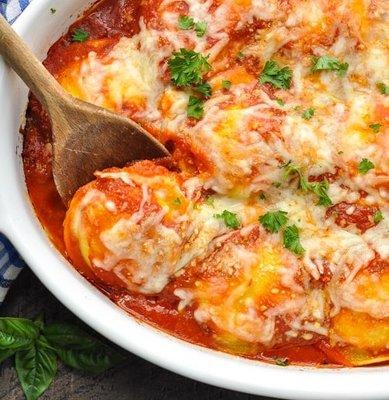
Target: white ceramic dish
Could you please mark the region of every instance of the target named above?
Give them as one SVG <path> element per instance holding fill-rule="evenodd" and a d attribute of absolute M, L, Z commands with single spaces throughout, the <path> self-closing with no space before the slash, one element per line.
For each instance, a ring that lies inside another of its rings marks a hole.
<path fill-rule="evenodd" d="M 195 346 L 172 337 L 133 319 L 112 303 L 78 274 L 50 243 L 35 216 L 28 199 L 21 163 L 21 139 L 18 133 L 27 100 L 27 89 L 0 59 L 0 230 L 8 236 L 43 283 L 60 301 L 85 322 L 112 341 L 126 349 L 156 364 L 191 378 L 218 386 L 255 394 L 296 400 L 335 399 L 389 400 L 389 367 L 360 368 L 356 369 L 322 369 L 295 367 L 280 367 L 242 359 Z M 69 25 L 92 2 L 87 0 L 34 0 L 13 26 L 28 42 L 41 59 L 52 43 L 64 33 Z M 50 12 L 50 7 L 58 10 L 53 16 Z"/>

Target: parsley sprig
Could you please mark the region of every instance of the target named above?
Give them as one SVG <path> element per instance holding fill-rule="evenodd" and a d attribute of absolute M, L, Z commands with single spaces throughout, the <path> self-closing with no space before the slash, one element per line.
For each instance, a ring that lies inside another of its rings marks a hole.
<path fill-rule="evenodd" d="M 201 83 L 193 87 L 193 90 L 206 98 L 210 98 L 212 94 L 212 88 L 210 84 L 208 83 Z"/>
<path fill-rule="evenodd" d="M 89 32 L 88 32 L 82 28 L 76 28 L 71 37 L 71 41 L 74 42 L 84 42 L 88 39 L 90 35 Z"/>
<path fill-rule="evenodd" d="M 288 366 L 289 364 L 289 360 L 288 358 L 280 357 L 275 357 L 274 360 L 276 365 L 281 366 Z"/>
<path fill-rule="evenodd" d="M 328 56 L 323 56 L 319 57 L 314 57 L 312 60 L 311 72 L 324 71 L 335 71 L 339 76 L 344 77 L 348 69 L 349 65 L 347 62 L 343 63 L 335 58 Z"/>
<path fill-rule="evenodd" d="M 259 77 L 259 82 L 262 84 L 269 83 L 275 87 L 279 89 L 288 89 L 291 87 L 292 75 L 292 70 L 287 66 L 282 67 L 276 62 L 272 60 L 268 60 L 265 65 L 264 68 Z"/>
<path fill-rule="evenodd" d="M 298 177 L 299 184 L 299 188 L 307 193 L 309 191 L 313 193 L 318 197 L 318 201 L 317 205 L 328 206 L 333 204 L 327 192 L 329 188 L 329 184 L 327 180 L 324 180 L 320 182 L 309 182 L 302 173 L 301 169 L 290 161 L 281 167 L 284 169 L 283 178 L 284 180 L 288 180 L 294 176 Z"/>
<path fill-rule="evenodd" d="M 283 230 L 282 235 L 283 239 L 283 243 L 284 247 L 298 255 L 301 256 L 305 251 L 300 242 L 299 230 L 296 225 L 290 225 L 286 227 L 285 226 L 288 222 L 287 212 L 279 210 L 272 212 L 268 212 L 263 215 L 259 217 L 259 222 L 268 232 L 273 233 L 278 233 L 282 228 Z"/>
<path fill-rule="evenodd" d="M 259 217 L 259 221 L 266 230 L 272 233 L 277 233 L 287 222 L 288 221 L 287 212 L 283 211 L 276 211 L 272 212 L 268 212 L 263 215 Z"/>
<path fill-rule="evenodd" d="M 197 22 L 195 22 L 193 18 L 189 16 L 185 15 L 183 15 L 179 17 L 178 24 L 179 28 L 183 30 L 191 30 L 193 29 L 198 37 L 202 37 L 205 35 L 207 28 L 207 23 L 203 21 Z"/>
<path fill-rule="evenodd" d="M 378 82 L 377 85 L 377 87 L 381 94 L 385 95 L 389 95 L 389 86 L 382 82 Z"/>
<path fill-rule="evenodd" d="M 221 84 L 222 88 L 226 90 L 230 89 L 232 85 L 232 82 L 229 80 L 223 80 Z"/>
<path fill-rule="evenodd" d="M 373 124 L 369 124 L 369 128 L 375 133 L 379 133 L 381 126 L 381 124 L 377 123 L 371 123 Z"/>
<path fill-rule="evenodd" d="M 33 321 L 25 318 L 1 317 L 0 322 L 0 363 L 10 357 L 15 356 L 15 366 L 20 383 L 27 400 L 36 400 L 43 394 L 53 381 L 57 372 L 57 358 L 61 359 L 63 363 L 75 369 L 92 373 L 100 373 L 125 359 L 120 353 L 86 333 L 77 327 L 66 323 L 56 323 L 45 325 L 42 316 Z"/>
<path fill-rule="evenodd" d="M 198 37 L 203 37 L 205 35 L 207 28 L 207 23 L 203 21 L 195 23 L 194 29 Z"/>
<path fill-rule="evenodd" d="M 315 109 L 312 107 L 311 107 L 307 109 L 302 113 L 302 118 L 306 120 L 310 120 L 314 115 L 315 113 Z"/>
<path fill-rule="evenodd" d="M 378 224 L 380 222 L 384 219 L 384 216 L 381 210 L 378 210 L 374 213 L 373 218 L 374 223 Z"/>
<path fill-rule="evenodd" d="M 174 52 L 168 63 L 171 74 L 171 79 L 174 85 L 178 87 L 186 87 L 197 93 L 199 96 L 190 95 L 187 110 L 187 116 L 197 119 L 202 119 L 204 112 L 203 99 L 209 98 L 212 94 L 212 89 L 211 85 L 203 81 L 203 75 L 211 69 L 208 59 L 209 56 L 204 57 L 203 55 L 192 50 L 181 48 L 178 52 Z"/>
<path fill-rule="evenodd" d="M 168 61 L 168 66 L 170 70 L 172 83 L 179 87 L 185 86 L 198 85 L 203 82 L 203 76 L 206 72 L 210 71 L 211 67 L 208 61 L 209 56 L 205 56 L 192 50 L 188 50 L 182 47 L 178 52 L 174 52 L 172 56 Z"/>
<path fill-rule="evenodd" d="M 181 15 L 178 20 L 178 25 L 180 29 L 185 30 L 189 30 L 193 28 L 194 24 L 194 20 L 192 17 L 185 15 Z"/>
<path fill-rule="evenodd" d="M 300 242 L 299 230 L 296 225 L 291 225 L 287 227 L 286 227 L 283 233 L 283 243 L 285 247 L 286 248 L 291 251 L 298 255 L 303 255 L 305 251 Z"/>
<path fill-rule="evenodd" d="M 376 166 L 371 161 L 364 157 L 358 165 L 358 171 L 359 173 L 364 175 L 365 174 L 370 170 L 374 168 Z"/>
<path fill-rule="evenodd" d="M 195 96 L 190 96 L 189 99 L 187 110 L 187 116 L 190 117 L 197 119 L 201 119 L 202 118 L 204 114 L 204 110 L 203 101 L 199 98 Z"/>
<path fill-rule="evenodd" d="M 240 225 L 240 222 L 236 214 L 227 210 L 225 210 L 220 214 L 215 214 L 214 217 L 218 219 L 222 219 L 225 225 L 230 228 L 233 229 L 238 229 Z"/>

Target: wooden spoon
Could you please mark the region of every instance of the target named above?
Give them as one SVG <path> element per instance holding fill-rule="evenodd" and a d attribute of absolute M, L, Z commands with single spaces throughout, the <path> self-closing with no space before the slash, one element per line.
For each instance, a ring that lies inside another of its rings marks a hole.
<path fill-rule="evenodd" d="M 58 191 L 66 206 L 78 188 L 92 180 L 95 171 L 114 166 L 122 166 L 131 161 L 143 159 L 153 159 L 169 155 L 165 147 L 134 121 L 101 108 L 74 98 L 66 92 L 54 78 L 37 59 L 27 45 L 16 33 L 0 15 L 0 53 L 8 63 L 31 90 L 41 103 L 50 116 L 53 138 L 53 170 L 54 180 Z"/>

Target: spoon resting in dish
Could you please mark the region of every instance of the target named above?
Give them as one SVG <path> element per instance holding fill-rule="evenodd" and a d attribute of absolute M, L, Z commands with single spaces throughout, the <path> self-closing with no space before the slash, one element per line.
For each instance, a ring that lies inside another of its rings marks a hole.
<path fill-rule="evenodd" d="M 49 115 L 51 121 L 53 137 L 53 170 L 54 180 L 58 191 L 64 203 L 68 204 L 76 190 L 93 179 L 95 171 L 114 166 L 122 166 L 131 161 L 164 157 L 170 155 L 164 146 L 139 125 L 132 120 L 75 98 L 66 92 L 35 56 L 26 44 L 7 23 L 4 18 L 0 16 L 0 54 L 31 90 L 41 103 Z"/>

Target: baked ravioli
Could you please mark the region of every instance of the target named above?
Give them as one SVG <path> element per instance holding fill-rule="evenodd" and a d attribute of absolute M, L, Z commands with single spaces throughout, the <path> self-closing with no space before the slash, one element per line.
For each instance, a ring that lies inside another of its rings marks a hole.
<path fill-rule="evenodd" d="M 387 0 L 104 0 L 96 3 L 49 51 L 46 66 L 66 90 L 74 96 L 136 120 L 171 151 L 170 159 L 142 161 L 95 172 L 96 179 L 78 190 L 67 209 L 62 205 L 54 186 L 51 169 L 51 132 L 48 118 L 35 98 L 30 98 L 24 142 L 24 165 L 30 196 L 39 217 L 52 240 L 82 274 L 127 312 L 187 341 L 245 357 L 286 365 L 290 363 L 350 366 L 362 366 L 389 362 L 389 23 Z"/>

